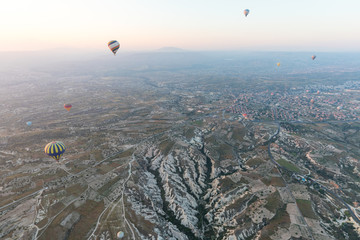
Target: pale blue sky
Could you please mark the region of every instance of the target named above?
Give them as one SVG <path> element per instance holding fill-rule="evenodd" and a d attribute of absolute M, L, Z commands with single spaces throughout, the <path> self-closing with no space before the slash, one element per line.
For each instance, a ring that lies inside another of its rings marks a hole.
<path fill-rule="evenodd" d="M 25 50 L 38 50 L 56 48 L 84 48 L 98 50 L 103 48 L 109 40 L 116 39 L 121 43 L 121 50 L 148 50 L 155 49 L 165 46 L 174 46 L 191 50 L 270 50 L 293 51 L 360 51 L 360 0 L 201 0 L 68 0 L 19 0 L 15 1 L 1 1 L 0 6 L 0 51 Z M 246 8 L 250 9 L 250 13 L 246 19 L 242 11 Z"/>

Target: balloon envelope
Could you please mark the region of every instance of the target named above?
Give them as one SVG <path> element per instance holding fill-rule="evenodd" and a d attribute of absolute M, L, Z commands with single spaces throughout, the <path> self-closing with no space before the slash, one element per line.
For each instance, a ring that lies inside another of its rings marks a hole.
<path fill-rule="evenodd" d="M 61 158 L 66 149 L 65 145 L 62 142 L 58 141 L 54 141 L 49 143 L 45 146 L 44 150 L 46 154 L 53 158 L 57 161 Z"/>
<path fill-rule="evenodd" d="M 280 65 L 279 61 L 277 64 L 278 68 Z"/>
<path fill-rule="evenodd" d="M 124 232 L 120 231 L 117 233 L 117 238 L 121 239 L 122 238 L 124 237 Z"/>
<path fill-rule="evenodd" d="M 64 104 L 64 107 L 67 111 L 71 111 L 69 110 L 73 107 L 72 106 L 71 104 Z"/>
<path fill-rule="evenodd" d="M 120 46 L 119 42 L 115 40 L 112 40 L 108 42 L 108 46 L 109 48 L 114 54 L 115 55 L 118 50 Z"/>
<path fill-rule="evenodd" d="M 313 61 L 316 57 L 314 54 L 312 57 L 312 59 Z"/>
<path fill-rule="evenodd" d="M 244 12 L 245 17 L 247 17 L 247 16 L 249 13 L 249 9 L 245 9 Z"/>
<path fill-rule="evenodd" d="M 29 121 L 25 123 L 29 126 L 33 125 L 32 124 L 32 123 L 33 122 Z"/>

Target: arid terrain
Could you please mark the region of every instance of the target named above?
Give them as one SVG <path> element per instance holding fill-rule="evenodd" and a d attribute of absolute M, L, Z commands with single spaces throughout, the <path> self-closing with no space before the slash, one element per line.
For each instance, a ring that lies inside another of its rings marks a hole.
<path fill-rule="evenodd" d="M 331 64 L 332 55 L 323 63 L 302 63 L 295 66 L 288 60 L 278 70 L 266 54 L 249 55 L 183 52 L 169 53 L 158 52 L 121 55 L 113 59 L 101 59 L 66 63 L 50 63 L 28 67 L 1 70 L 0 99 L 0 239 L 91 239 L 116 239 L 116 233 L 123 230 L 126 239 L 237 239 L 284 240 L 291 239 L 348 240 L 360 238 L 360 69 L 356 63 L 340 65 Z M 59 163 L 44 153 L 44 145 L 53 140 L 63 142 L 67 148 Z M 67 102 L 73 106 L 69 112 L 62 107 Z M 294 58 L 294 54 L 284 55 L 285 60 Z M 33 121 L 29 127 L 26 121 Z"/>

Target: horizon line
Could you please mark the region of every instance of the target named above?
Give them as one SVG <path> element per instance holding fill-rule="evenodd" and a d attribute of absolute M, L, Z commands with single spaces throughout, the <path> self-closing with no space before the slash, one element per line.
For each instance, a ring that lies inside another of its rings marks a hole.
<path fill-rule="evenodd" d="M 124 50 L 124 49 L 120 50 L 119 53 L 137 53 L 149 52 L 147 53 L 156 52 L 170 53 L 193 52 L 249 52 L 247 53 L 254 52 L 263 53 L 269 52 L 273 52 L 296 53 L 360 53 L 360 50 L 318 50 L 314 51 L 308 50 L 274 50 L 268 49 L 270 50 L 263 49 L 259 50 L 251 49 L 208 49 L 189 49 L 177 47 L 168 46 L 152 49 L 128 49 Z M 58 48 L 37 49 L 33 50 L 0 50 L 0 53 L 28 53 L 51 52 L 69 51 L 84 52 L 100 52 L 104 51 L 105 52 L 110 51 L 106 48 L 102 49 L 98 48 L 88 49 L 84 48 L 64 47 Z"/>

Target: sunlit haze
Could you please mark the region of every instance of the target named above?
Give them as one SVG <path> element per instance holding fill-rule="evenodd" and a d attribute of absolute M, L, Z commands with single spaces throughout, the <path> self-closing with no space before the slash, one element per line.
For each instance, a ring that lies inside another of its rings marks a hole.
<path fill-rule="evenodd" d="M 249 0 L 245 1 L 233 0 L 220 1 L 210 0 L 184 0 L 180 1 L 166 0 L 134 0 L 130 1 L 108 0 L 102 1 L 94 0 L 80 1 L 66 0 L 58 1 L 36 0 L 20 0 L 16 1 L 1 1 L 0 6 L 0 51 L 12 51 L 39 50 L 59 48 L 83 48 L 96 50 L 103 49 L 109 40 L 115 39 L 120 42 L 122 50 L 150 50 L 168 46 L 173 46 L 190 50 L 248 50 L 313 51 L 360 51 L 360 16 L 358 12 L 360 8 L 360 0 L 346 0 L 340 1 L 330 0 L 304 0 L 300 1 L 278 0 Z M 246 18 L 243 13 L 243 9 L 250 9 L 250 14 Z"/>

